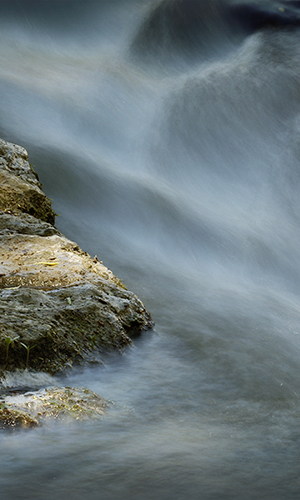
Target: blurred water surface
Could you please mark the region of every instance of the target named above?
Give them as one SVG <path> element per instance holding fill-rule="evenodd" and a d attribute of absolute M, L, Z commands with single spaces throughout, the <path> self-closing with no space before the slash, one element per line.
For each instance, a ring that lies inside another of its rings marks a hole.
<path fill-rule="evenodd" d="M 87 0 L 1 0 L 0 37 L 0 137 L 25 146 L 59 217 L 56 224 L 64 234 L 107 265 L 143 300 L 156 322 L 155 331 L 146 333 L 123 355 L 109 356 L 105 365 L 72 372 L 68 377 L 45 383 L 86 386 L 115 403 L 102 422 L 67 426 L 56 424 L 36 431 L 1 434 L 0 481 L 1 500 L 41 500 L 69 498 L 115 500 L 126 498 L 146 500 L 299 499 L 300 323 L 300 199 L 299 195 L 300 115 L 300 32 L 286 20 L 297 19 L 298 2 L 265 2 L 266 11 L 257 2 L 215 1 Z"/>

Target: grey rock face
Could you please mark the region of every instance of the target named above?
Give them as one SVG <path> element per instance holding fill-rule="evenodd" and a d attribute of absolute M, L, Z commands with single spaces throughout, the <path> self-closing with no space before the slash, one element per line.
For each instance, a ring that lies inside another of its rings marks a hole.
<path fill-rule="evenodd" d="M 0 236 L 16 234 L 26 234 L 44 236 L 48 236 L 56 234 L 60 236 L 60 232 L 52 225 L 46 222 L 44 222 L 28 214 L 24 213 L 15 214 L 11 213 L 4 212 L 0 212 Z"/>
<path fill-rule="evenodd" d="M 0 170 L 8 172 L 22 180 L 27 183 L 31 184 L 35 187 L 42 188 L 37 175 L 33 170 L 29 163 L 28 155 L 27 151 L 23 147 L 9 143 L 1 139 L 0 140 Z"/>

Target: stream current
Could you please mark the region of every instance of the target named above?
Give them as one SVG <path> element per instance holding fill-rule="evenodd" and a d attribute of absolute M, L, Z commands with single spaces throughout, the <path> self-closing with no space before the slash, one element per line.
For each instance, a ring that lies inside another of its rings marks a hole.
<path fill-rule="evenodd" d="M 300 494 L 300 88 L 300 29 L 277 17 L 285 14 L 297 17 L 298 2 L 174 0 L 0 0 L 0 138 L 25 146 L 58 215 L 57 227 L 83 249 L 104 262 L 145 304 L 156 324 L 154 332 L 147 332 L 121 355 L 108 355 L 104 365 L 75 369 L 61 379 L 29 374 L 24 384 L 85 386 L 115 403 L 101 422 L 49 425 L 41 429 L 0 434 L 0 500 L 83 500 L 241 500 L 298 499 Z M 260 10 L 263 2 L 270 15 L 265 25 L 259 20 L 267 18 Z"/>

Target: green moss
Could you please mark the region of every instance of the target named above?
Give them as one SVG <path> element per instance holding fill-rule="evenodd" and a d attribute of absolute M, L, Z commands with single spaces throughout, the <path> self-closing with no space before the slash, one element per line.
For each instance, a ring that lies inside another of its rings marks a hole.
<path fill-rule="evenodd" d="M 23 195 L 12 187 L 2 186 L 0 196 L 0 210 L 8 210 L 14 213 L 27 213 L 43 221 L 54 225 L 55 221 L 55 213 L 52 208 L 51 201 L 41 192 L 34 189 L 25 191 Z"/>
<path fill-rule="evenodd" d="M 0 428 L 5 429 L 10 428 L 8 429 L 21 428 L 30 428 L 38 426 L 39 424 L 37 419 L 29 415 L 27 412 L 10 407 L 6 405 L 0 409 Z"/>

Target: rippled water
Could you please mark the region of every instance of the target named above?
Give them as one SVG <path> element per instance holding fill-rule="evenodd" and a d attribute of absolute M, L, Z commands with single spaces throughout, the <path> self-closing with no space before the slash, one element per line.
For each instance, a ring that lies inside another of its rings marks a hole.
<path fill-rule="evenodd" d="M 0 434 L 0 500 L 45 500 L 57 498 L 117 500 L 127 498 L 148 500 L 299 499 L 300 331 L 300 199 L 299 194 L 300 172 L 300 31 L 295 27 L 299 2 L 202 1 L 100 0 L 1 0 L 0 39 L 0 137 L 25 146 L 59 217 L 56 226 L 91 255 L 96 255 L 143 300 L 156 322 L 155 331 L 145 333 L 126 354 L 109 357 L 105 365 L 73 372 L 65 379 L 43 380 L 39 382 L 86 386 L 115 403 L 101 423 L 81 423 L 67 427 L 59 424 L 28 432 Z"/>

